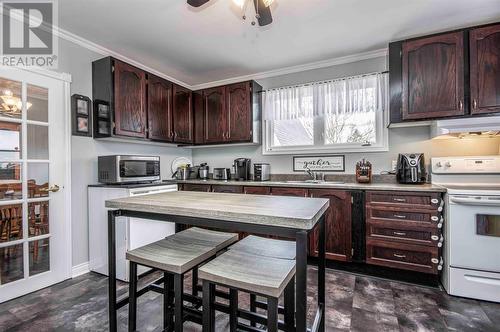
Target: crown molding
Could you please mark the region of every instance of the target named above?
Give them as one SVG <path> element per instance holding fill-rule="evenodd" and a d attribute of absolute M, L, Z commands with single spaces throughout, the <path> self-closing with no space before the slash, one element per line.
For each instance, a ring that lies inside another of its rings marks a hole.
<path fill-rule="evenodd" d="M 306 64 L 293 66 L 247 75 L 205 83 L 190 86 L 192 90 L 198 90 L 223 85 L 245 81 L 262 79 L 296 73 L 311 70 L 324 68 L 332 66 L 355 62 L 380 57 L 387 56 L 388 52 L 387 48 L 364 52 L 346 56 L 319 61 Z"/>
<path fill-rule="evenodd" d="M 184 82 L 174 78 L 147 66 L 146 66 L 139 62 L 121 54 L 89 40 L 77 35 L 70 32 L 59 27 L 54 27 L 54 31 L 56 36 L 63 39 L 71 42 L 75 44 L 83 47 L 89 50 L 100 54 L 104 56 L 111 56 L 115 58 L 128 63 L 169 81 L 190 89 L 192 89 L 192 86 Z"/>
<path fill-rule="evenodd" d="M 111 56 L 135 66 L 167 80 L 192 90 L 197 90 L 250 80 L 255 80 L 268 78 L 310 70 L 318 69 L 375 58 L 385 56 L 389 53 L 387 48 L 371 51 L 335 58 L 299 65 L 293 66 L 267 71 L 220 80 L 204 83 L 191 85 L 185 82 L 181 81 L 147 66 L 137 61 L 112 50 L 68 31 L 55 26 L 55 34 L 59 37 L 89 50 L 100 54 L 104 56 Z"/>

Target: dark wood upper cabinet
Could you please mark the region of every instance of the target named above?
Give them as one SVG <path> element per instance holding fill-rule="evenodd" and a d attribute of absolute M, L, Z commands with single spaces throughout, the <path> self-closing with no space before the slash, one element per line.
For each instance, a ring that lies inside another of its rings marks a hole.
<path fill-rule="evenodd" d="M 351 195 L 348 191 L 321 189 L 310 189 L 309 193 L 311 197 L 320 198 L 325 198 L 330 200 L 330 205 L 325 216 L 325 223 L 326 235 L 325 239 L 326 251 L 326 259 L 342 261 L 350 261 L 352 250 L 351 225 Z M 310 238 L 310 255 L 317 255 L 317 247 L 318 231 L 316 228 Z"/>
<path fill-rule="evenodd" d="M 463 115 L 465 111 L 464 78 L 464 63 L 463 32 L 456 32 L 407 41 L 402 44 L 402 120 L 429 119 Z"/>
<path fill-rule="evenodd" d="M 171 142 L 173 138 L 172 123 L 172 83 L 153 75 L 149 75 L 148 80 L 148 105 L 147 109 L 148 119 L 148 138 L 160 141 Z"/>
<path fill-rule="evenodd" d="M 242 141 L 249 141 L 252 137 L 252 123 L 251 96 L 251 87 L 250 82 L 244 82 L 226 86 L 226 97 L 227 119 L 227 124 L 226 139 L 233 142 Z"/>
<path fill-rule="evenodd" d="M 173 141 L 179 143 L 193 143 L 193 118 L 192 97 L 192 93 L 189 89 L 173 84 L 173 91 L 172 111 L 173 115 Z"/>
<path fill-rule="evenodd" d="M 226 124 L 227 118 L 226 100 L 225 96 L 226 91 L 225 87 L 217 87 L 203 90 L 204 127 L 204 143 L 221 143 L 225 141 L 227 136 Z"/>
<path fill-rule="evenodd" d="M 146 75 L 144 71 L 120 61 L 115 60 L 114 65 L 114 92 L 115 98 L 114 103 L 115 135 L 138 137 L 146 137 Z"/>
<path fill-rule="evenodd" d="M 194 92 L 194 144 L 206 144 L 237 143 L 259 143 L 260 139 L 258 134 L 254 128 L 255 123 L 260 122 L 261 96 L 262 87 L 254 81 L 247 81 L 218 87 L 210 88 Z"/>
<path fill-rule="evenodd" d="M 470 78 L 471 100 L 471 113 L 474 114 L 500 112 L 500 24 L 470 30 Z"/>

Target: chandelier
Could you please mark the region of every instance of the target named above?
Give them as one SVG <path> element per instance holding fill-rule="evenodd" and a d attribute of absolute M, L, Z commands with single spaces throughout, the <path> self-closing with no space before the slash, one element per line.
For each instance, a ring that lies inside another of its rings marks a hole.
<path fill-rule="evenodd" d="M 255 5 L 255 17 L 258 21 L 262 18 L 261 15 L 262 11 L 269 7 L 274 1 L 275 0 L 263 0 L 259 1 L 249 0 L 233 0 L 233 3 L 241 9 L 243 14 L 242 16 L 243 20 L 246 20 L 247 18 L 246 14 L 247 10 L 248 4 L 253 2 Z M 254 25 L 256 24 L 255 20 L 252 20 L 251 24 Z"/>
<path fill-rule="evenodd" d="M 251 24 L 255 25 L 257 20 L 259 26 L 265 26 L 271 24 L 273 21 L 270 6 L 275 0 L 232 0 L 236 6 L 238 6 L 242 11 L 242 17 L 245 21 L 247 17 L 246 15 L 247 9 L 249 3 L 253 3 L 255 10 L 255 18 L 256 20 L 252 20 Z M 200 7 L 210 1 L 208 0 L 187 0 L 187 3 L 191 6 L 196 7 Z"/>
<path fill-rule="evenodd" d="M 20 116 L 22 111 L 23 105 L 21 99 L 13 94 L 12 90 L 5 89 L 0 97 L 1 101 L 1 105 L 0 114 L 8 116 Z M 32 103 L 28 102 L 27 101 L 26 106 L 27 111 L 32 105 Z"/>

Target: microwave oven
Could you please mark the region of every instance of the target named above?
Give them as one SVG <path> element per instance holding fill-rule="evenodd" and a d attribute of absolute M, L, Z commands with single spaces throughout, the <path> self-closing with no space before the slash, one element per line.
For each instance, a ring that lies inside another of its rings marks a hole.
<path fill-rule="evenodd" d="M 98 182 L 106 184 L 135 183 L 143 183 L 160 181 L 160 157 L 158 156 L 121 155 L 111 155 L 107 156 L 98 156 Z"/>

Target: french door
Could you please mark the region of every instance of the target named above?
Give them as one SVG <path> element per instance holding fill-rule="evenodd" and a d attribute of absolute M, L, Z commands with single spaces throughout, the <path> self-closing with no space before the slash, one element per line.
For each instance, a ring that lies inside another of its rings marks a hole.
<path fill-rule="evenodd" d="M 68 97 L 69 83 L 45 72 L 10 68 L 0 68 L 0 303 L 61 281 L 71 277 L 71 253 L 69 208 L 70 204 L 69 162 Z"/>

